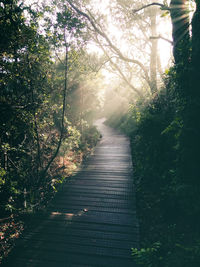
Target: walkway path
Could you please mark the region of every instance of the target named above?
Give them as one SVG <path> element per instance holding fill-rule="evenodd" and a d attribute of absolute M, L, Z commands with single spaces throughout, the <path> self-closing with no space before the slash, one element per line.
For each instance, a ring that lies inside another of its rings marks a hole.
<path fill-rule="evenodd" d="M 103 136 L 96 148 L 94 153 L 80 172 L 68 182 L 58 194 L 45 215 L 38 215 L 36 219 L 38 226 L 21 240 L 12 254 L 6 266 L 13 267 L 78 267 L 82 266 L 93 267 L 102 266 L 109 267 L 124 267 L 135 266 L 131 257 L 131 247 L 137 247 L 138 241 L 138 224 L 135 212 L 135 205 L 132 175 L 132 167 L 129 140 L 125 136 L 106 126 L 100 120 L 96 123 Z"/>

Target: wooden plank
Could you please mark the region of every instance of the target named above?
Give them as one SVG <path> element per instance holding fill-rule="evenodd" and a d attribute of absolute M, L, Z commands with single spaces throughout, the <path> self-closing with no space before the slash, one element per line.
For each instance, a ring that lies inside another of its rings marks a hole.
<path fill-rule="evenodd" d="M 87 192 L 89 191 L 84 192 L 80 190 L 69 190 L 69 191 L 59 197 L 59 201 L 60 200 L 66 200 L 66 201 L 70 199 L 79 200 L 84 200 L 90 202 L 94 201 L 98 201 L 106 203 L 125 203 L 128 205 L 131 201 L 133 198 L 133 196 L 131 195 L 120 194 L 120 193 L 110 191 L 108 192 L 101 192 L 95 191 Z M 55 200 L 56 202 L 58 199 L 58 198 Z"/>
<path fill-rule="evenodd" d="M 53 206 L 48 209 L 63 213 L 71 213 L 75 212 L 76 213 L 80 211 L 88 212 L 89 211 L 93 211 L 98 212 L 98 211 L 106 213 L 113 213 L 133 215 L 136 215 L 136 212 L 131 210 L 126 207 L 127 208 L 121 208 L 117 207 L 114 205 L 108 207 L 98 205 L 99 204 L 98 202 L 95 206 L 93 203 L 89 204 L 83 204 L 82 202 L 74 203 L 73 204 L 73 200 L 70 204 L 69 201 L 66 205 L 66 203 L 59 203 L 59 207 L 57 206 Z"/>
<path fill-rule="evenodd" d="M 42 257 L 42 258 L 32 255 L 24 255 L 24 257 L 19 257 L 14 261 L 10 264 L 13 264 L 7 267 L 41 267 L 72 267 L 76 266 L 81 267 L 130 267 L 136 267 L 132 259 L 126 259 L 126 260 L 119 258 L 111 257 L 103 256 L 105 257 L 94 255 L 85 255 L 78 251 L 79 252 L 73 253 L 67 253 L 69 252 L 64 253 L 64 255 L 61 253 L 57 254 L 57 257 Z"/>
<path fill-rule="evenodd" d="M 83 169 L 78 172 L 65 183 L 55 198 L 50 204 L 46 212 L 37 214 L 31 218 L 31 225 L 27 228 L 22 237 L 18 240 L 17 245 L 6 262 L 2 266 L 19 267 L 17 266 L 32 267 L 76 267 L 84 266 L 91 267 L 133 267 L 135 266 L 131 257 L 131 247 L 138 247 L 139 237 L 139 229 L 135 206 L 135 201 L 132 174 L 132 165 L 130 151 L 130 144 L 128 138 L 99 122 L 98 126 L 103 135 L 103 137 L 96 148 L 94 154 L 84 164 Z"/>
<path fill-rule="evenodd" d="M 121 234 L 125 234 L 133 237 L 137 237 L 139 232 L 139 228 L 137 222 L 134 223 L 131 227 L 126 225 L 119 225 L 104 223 L 84 222 L 76 221 L 70 222 L 66 222 L 62 220 L 54 220 L 54 221 L 46 219 L 41 222 L 41 218 L 36 219 L 38 220 L 31 221 L 39 226 L 35 228 L 30 227 L 30 229 L 26 230 L 32 235 L 37 232 L 39 231 L 51 233 L 54 232 L 58 232 L 58 229 L 64 232 L 63 233 L 63 234 L 68 231 L 89 231 L 98 232 L 103 235 L 106 233 L 110 233 L 113 237 L 116 236 L 116 238 Z"/>
<path fill-rule="evenodd" d="M 132 233 L 123 233 L 113 232 L 107 231 L 109 232 L 99 230 L 98 228 L 93 230 L 89 229 L 84 229 L 80 228 L 80 229 L 76 227 L 71 227 L 63 229 L 62 227 L 58 228 L 59 227 L 54 227 L 50 224 L 48 228 L 47 226 L 42 232 L 42 236 L 49 236 L 54 240 L 56 240 L 56 237 L 64 239 L 64 240 L 71 236 L 75 237 L 88 238 L 92 238 L 98 240 L 98 239 L 107 240 L 113 240 L 121 242 L 125 242 L 127 241 L 135 244 L 138 241 L 139 235 L 136 234 L 136 232 Z M 32 238 L 32 233 L 30 232 L 22 238 L 24 242 L 24 240 L 26 240 L 30 239 L 30 235 Z M 41 231 L 36 229 L 34 231 L 34 237 L 37 236 L 41 235 Z M 135 239 L 136 237 L 136 241 L 135 243 Z"/>

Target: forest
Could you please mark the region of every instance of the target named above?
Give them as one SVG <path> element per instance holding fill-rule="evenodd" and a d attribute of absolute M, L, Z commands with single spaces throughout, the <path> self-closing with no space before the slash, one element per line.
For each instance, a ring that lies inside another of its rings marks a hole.
<path fill-rule="evenodd" d="M 67 179 L 80 168 L 82 162 L 90 155 L 101 136 L 94 124 L 95 119 L 106 117 L 106 124 L 117 129 L 130 138 L 134 174 L 133 178 L 136 194 L 137 212 L 140 228 L 140 248 L 131 248 L 133 263 L 145 267 L 200 267 L 200 166 L 199 162 L 200 140 L 200 87 L 199 83 L 200 69 L 200 0 L 190 0 L 152 1 L 118 0 L 112 1 L 98 0 L 41 0 L 35 2 L 31 0 L 0 0 L 0 230 L 0 261 L 7 256 L 26 225 L 26 216 L 44 209 L 62 185 Z"/>

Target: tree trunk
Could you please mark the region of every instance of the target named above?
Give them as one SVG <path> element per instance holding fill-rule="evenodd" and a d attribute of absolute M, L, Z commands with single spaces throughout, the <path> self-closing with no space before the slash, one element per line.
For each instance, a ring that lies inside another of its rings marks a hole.
<path fill-rule="evenodd" d="M 200 84 L 199 80 L 200 76 L 200 36 L 199 32 L 200 26 L 200 4 L 199 0 L 196 0 L 196 10 L 193 16 L 192 23 L 192 52 L 190 74 L 190 85 L 189 89 L 187 102 L 186 125 L 187 133 L 185 138 L 187 142 L 187 157 L 188 161 L 187 166 L 188 164 L 187 170 L 183 172 L 186 173 L 189 178 L 191 183 L 196 185 L 196 189 L 199 185 L 200 188 L 200 181 L 199 177 L 200 169 L 199 159 L 200 149 L 200 140 L 199 136 L 200 130 Z"/>
<path fill-rule="evenodd" d="M 177 73 L 180 90 L 183 101 L 182 117 L 183 123 L 180 146 L 181 149 L 182 159 L 180 163 L 181 169 L 181 176 L 184 181 L 191 186 L 195 186 L 195 191 L 199 187 L 200 192 L 200 181 L 199 177 L 200 169 L 199 161 L 200 145 L 200 140 L 199 136 L 200 130 L 200 91 L 199 87 L 200 67 L 200 36 L 199 32 L 200 26 L 200 4 L 199 0 L 196 0 L 196 11 L 193 16 L 192 23 L 192 54 L 190 60 L 189 53 L 187 50 L 188 46 L 186 45 L 182 47 L 183 51 L 179 52 L 178 47 L 180 50 L 180 42 L 175 48 L 175 60 L 178 66 L 177 69 Z M 187 54 L 188 58 L 183 57 L 181 63 L 181 53 Z M 183 15 L 183 7 L 181 12 Z"/>
<path fill-rule="evenodd" d="M 150 73 L 151 91 L 153 95 L 156 91 L 157 93 L 157 60 L 158 46 L 157 48 L 158 41 L 156 38 L 152 38 L 151 41 L 151 48 L 150 65 Z M 151 30 L 151 36 L 157 36 L 156 21 L 157 12 L 157 8 L 151 7 L 150 10 L 150 20 L 151 26 L 150 24 Z"/>
<path fill-rule="evenodd" d="M 185 64 L 188 64 L 189 56 L 189 42 L 190 38 L 189 33 L 189 13 L 186 6 L 186 0 L 171 0 L 170 7 L 170 12 L 172 23 L 172 27 L 173 47 L 173 53 L 176 65 L 177 64 L 181 63 Z"/>
<path fill-rule="evenodd" d="M 194 94 L 199 97 L 200 95 L 199 83 L 200 73 L 200 1 L 198 0 L 196 0 L 196 10 L 193 16 L 192 23 L 192 80 L 193 94 Z"/>
<path fill-rule="evenodd" d="M 65 45 L 65 63 L 64 80 L 63 97 L 62 117 L 61 124 L 60 137 L 58 143 L 57 148 L 55 152 L 52 156 L 49 162 L 43 172 L 42 178 L 44 178 L 48 170 L 53 162 L 57 156 L 59 152 L 63 140 L 64 130 L 64 121 L 65 117 L 66 103 L 67 85 L 68 81 L 68 52 L 69 47 L 67 43 Z"/>

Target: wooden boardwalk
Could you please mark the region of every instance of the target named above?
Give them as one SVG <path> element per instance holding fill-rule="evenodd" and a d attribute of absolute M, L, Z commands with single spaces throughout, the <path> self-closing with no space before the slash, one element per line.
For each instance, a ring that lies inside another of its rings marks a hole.
<path fill-rule="evenodd" d="M 139 238 L 138 223 L 135 210 L 135 202 L 132 173 L 132 166 L 129 141 L 127 137 L 106 126 L 99 120 L 97 124 L 103 136 L 96 148 L 93 155 L 89 159 L 81 171 L 68 182 L 63 187 L 49 207 L 46 213 L 38 215 L 34 220 L 35 227 L 20 240 L 5 264 L 2 266 L 17 267 L 81 267 L 79 266 L 96 267 L 124 267 L 135 266 L 131 257 L 131 247 L 137 247 Z"/>

